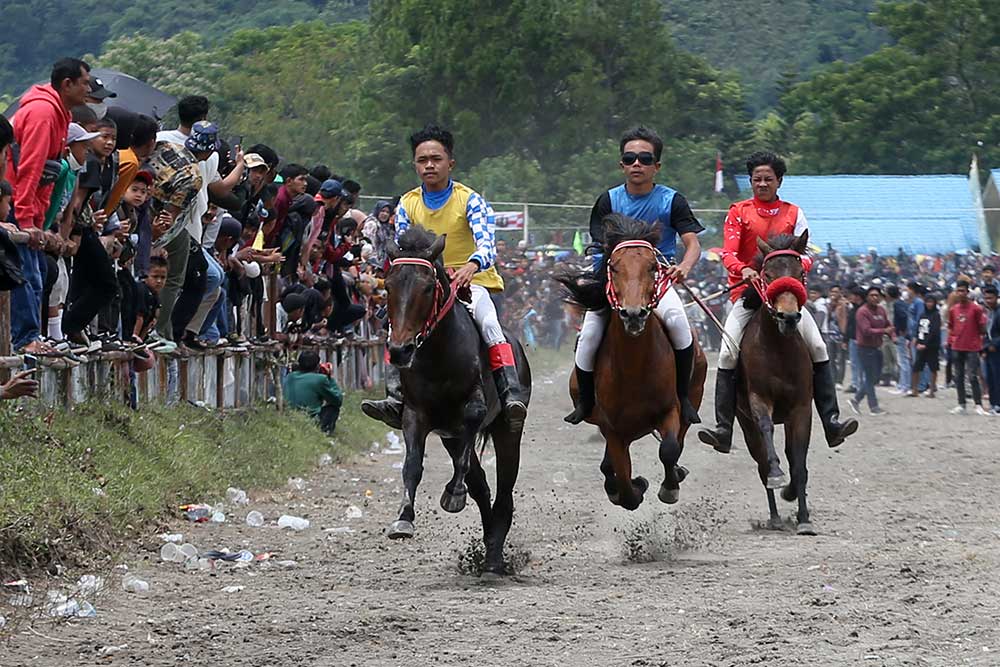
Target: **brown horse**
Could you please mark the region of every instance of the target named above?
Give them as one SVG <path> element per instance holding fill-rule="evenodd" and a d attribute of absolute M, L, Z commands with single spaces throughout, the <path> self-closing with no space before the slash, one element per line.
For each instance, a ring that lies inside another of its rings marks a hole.
<path fill-rule="evenodd" d="M 659 457 L 666 473 L 657 495 L 662 502 L 672 504 L 679 500 L 679 485 L 688 471 L 678 464 L 689 424 L 682 421 L 675 383 L 675 360 L 672 346 L 665 328 L 657 317 L 648 323 L 649 316 L 663 295 L 665 266 L 656 248 L 660 228 L 616 213 L 604 219 L 606 244 L 600 266 L 595 273 L 563 275 L 557 279 L 568 288 L 570 300 L 588 309 L 601 309 L 613 306 L 606 333 L 599 348 L 595 370 L 595 409 L 586 421 L 598 426 L 606 442 L 605 454 L 600 468 L 605 477 L 605 491 L 613 504 L 632 510 L 640 506 L 649 484 L 641 475 L 633 478 L 630 447 L 633 442 L 651 433 L 659 438 Z M 705 356 L 699 345 L 696 349 L 690 399 L 696 408 L 701 404 L 707 367 Z M 578 388 L 575 371 L 570 380 L 570 392 L 575 401 Z"/>
<path fill-rule="evenodd" d="M 758 309 L 746 326 L 741 344 L 737 396 L 737 417 L 767 493 L 770 528 L 779 529 L 783 527 L 776 505 L 774 490 L 783 487 L 782 496 L 787 501 L 798 500 L 798 534 L 815 535 L 806 502 L 807 469 L 806 462 L 811 431 L 813 384 L 813 367 L 809 352 L 797 329 L 805 299 L 804 274 L 801 259 L 807 248 L 808 230 L 799 236 L 781 235 L 757 242 L 761 253 L 754 261 L 761 278 L 754 291 L 748 290 L 744 303 L 749 308 Z M 791 483 L 781 469 L 774 443 L 774 426 L 783 423 L 785 431 L 785 452 L 791 471 Z"/>

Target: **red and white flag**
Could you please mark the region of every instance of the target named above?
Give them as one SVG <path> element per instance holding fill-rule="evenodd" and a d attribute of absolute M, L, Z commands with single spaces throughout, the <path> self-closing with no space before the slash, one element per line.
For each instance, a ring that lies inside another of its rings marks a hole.
<path fill-rule="evenodd" d="M 721 159 L 721 154 L 717 152 L 715 172 L 714 189 L 715 193 L 720 193 L 724 191 L 723 166 Z"/>

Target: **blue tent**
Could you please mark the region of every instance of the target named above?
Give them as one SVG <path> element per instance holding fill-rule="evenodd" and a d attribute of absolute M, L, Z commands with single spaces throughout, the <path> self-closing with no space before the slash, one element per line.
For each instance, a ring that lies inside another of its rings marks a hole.
<path fill-rule="evenodd" d="M 810 241 L 825 250 L 828 243 L 843 254 L 863 254 L 873 247 L 881 254 L 895 254 L 900 247 L 910 254 L 928 254 L 970 250 L 979 246 L 976 213 L 967 175 L 931 175 L 909 176 L 885 175 L 790 175 L 785 177 L 779 193 L 781 198 L 801 206 L 809 222 Z M 740 191 L 750 195 L 749 178 L 744 175 L 736 178 Z"/>

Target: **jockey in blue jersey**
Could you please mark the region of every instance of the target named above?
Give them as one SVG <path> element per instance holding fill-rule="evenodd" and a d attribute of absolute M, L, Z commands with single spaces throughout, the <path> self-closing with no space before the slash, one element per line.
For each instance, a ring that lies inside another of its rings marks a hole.
<path fill-rule="evenodd" d="M 595 244 L 604 242 L 603 218 L 610 213 L 619 213 L 648 223 L 661 225 L 661 238 L 658 248 L 667 260 L 674 261 L 678 234 L 685 249 L 680 262 L 671 265 L 670 272 L 676 281 L 684 280 L 700 257 L 701 249 L 697 234 L 705 230 L 694 216 L 685 198 L 671 188 L 653 183 L 660 168 L 663 142 L 655 132 L 641 126 L 628 131 L 620 141 L 621 157 L 620 164 L 627 182 L 602 194 L 598 199 L 591 213 L 590 231 Z M 689 388 L 694 360 L 694 347 L 690 324 L 675 288 L 671 286 L 654 311 L 664 324 L 675 351 L 677 378 L 676 386 L 683 420 L 689 423 L 701 423 L 698 415 L 689 399 Z M 564 420 L 577 425 L 590 415 L 595 405 L 594 371 L 596 358 L 610 315 L 608 308 L 601 311 L 588 311 L 585 316 L 578 341 L 575 360 L 580 393 L 573 411 Z"/>

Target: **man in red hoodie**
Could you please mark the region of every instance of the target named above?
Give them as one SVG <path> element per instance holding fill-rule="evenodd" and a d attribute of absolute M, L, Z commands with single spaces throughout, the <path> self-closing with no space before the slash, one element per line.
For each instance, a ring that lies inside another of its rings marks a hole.
<path fill-rule="evenodd" d="M 55 179 L 49 177 L 48 161 L 59 161 L 65 148 L 71 108 L 84 103 L 90 91 L 90 65 L 80 60 L 65 57 L 54 64 L 49 84 L 33 86 L 21 99 L 19 108 L 13 119 L 14 135 L 18 147 L 16 151 L 10 151 L 7 160 L 7 173 L 14 190 L 13 211 L 14 222 L 30 235 L 30 244 L 18 247 L 26 284 L 12 291 L 11 324 L 13 345 L 16 351 L 46 355 L 54 354 L 53 349 L 42 341 L 40 327 L 45 264 L 42 248 L 44 243 L 43 226 Z"/>
<path fill-rule="evenodd" d="M 966 404 L 965 377 L 967 368 L 970 376 L 975 412 L 980 415 L 988 415 L 981 405 L 982 399 L 979 378 L 979 353 L 983 346 L 983 337 L 987 329 L 987 319 L 984 309 L 977 303 L 969 298 L 970 283 L 965 279 L 957 281 L 954 292 L 958 300 L 948 310 L 948 341 L 954 373 L 954 380 L 958 396 L 958 405 L 951 410 L 951 414 L 966 414 Z"/>

